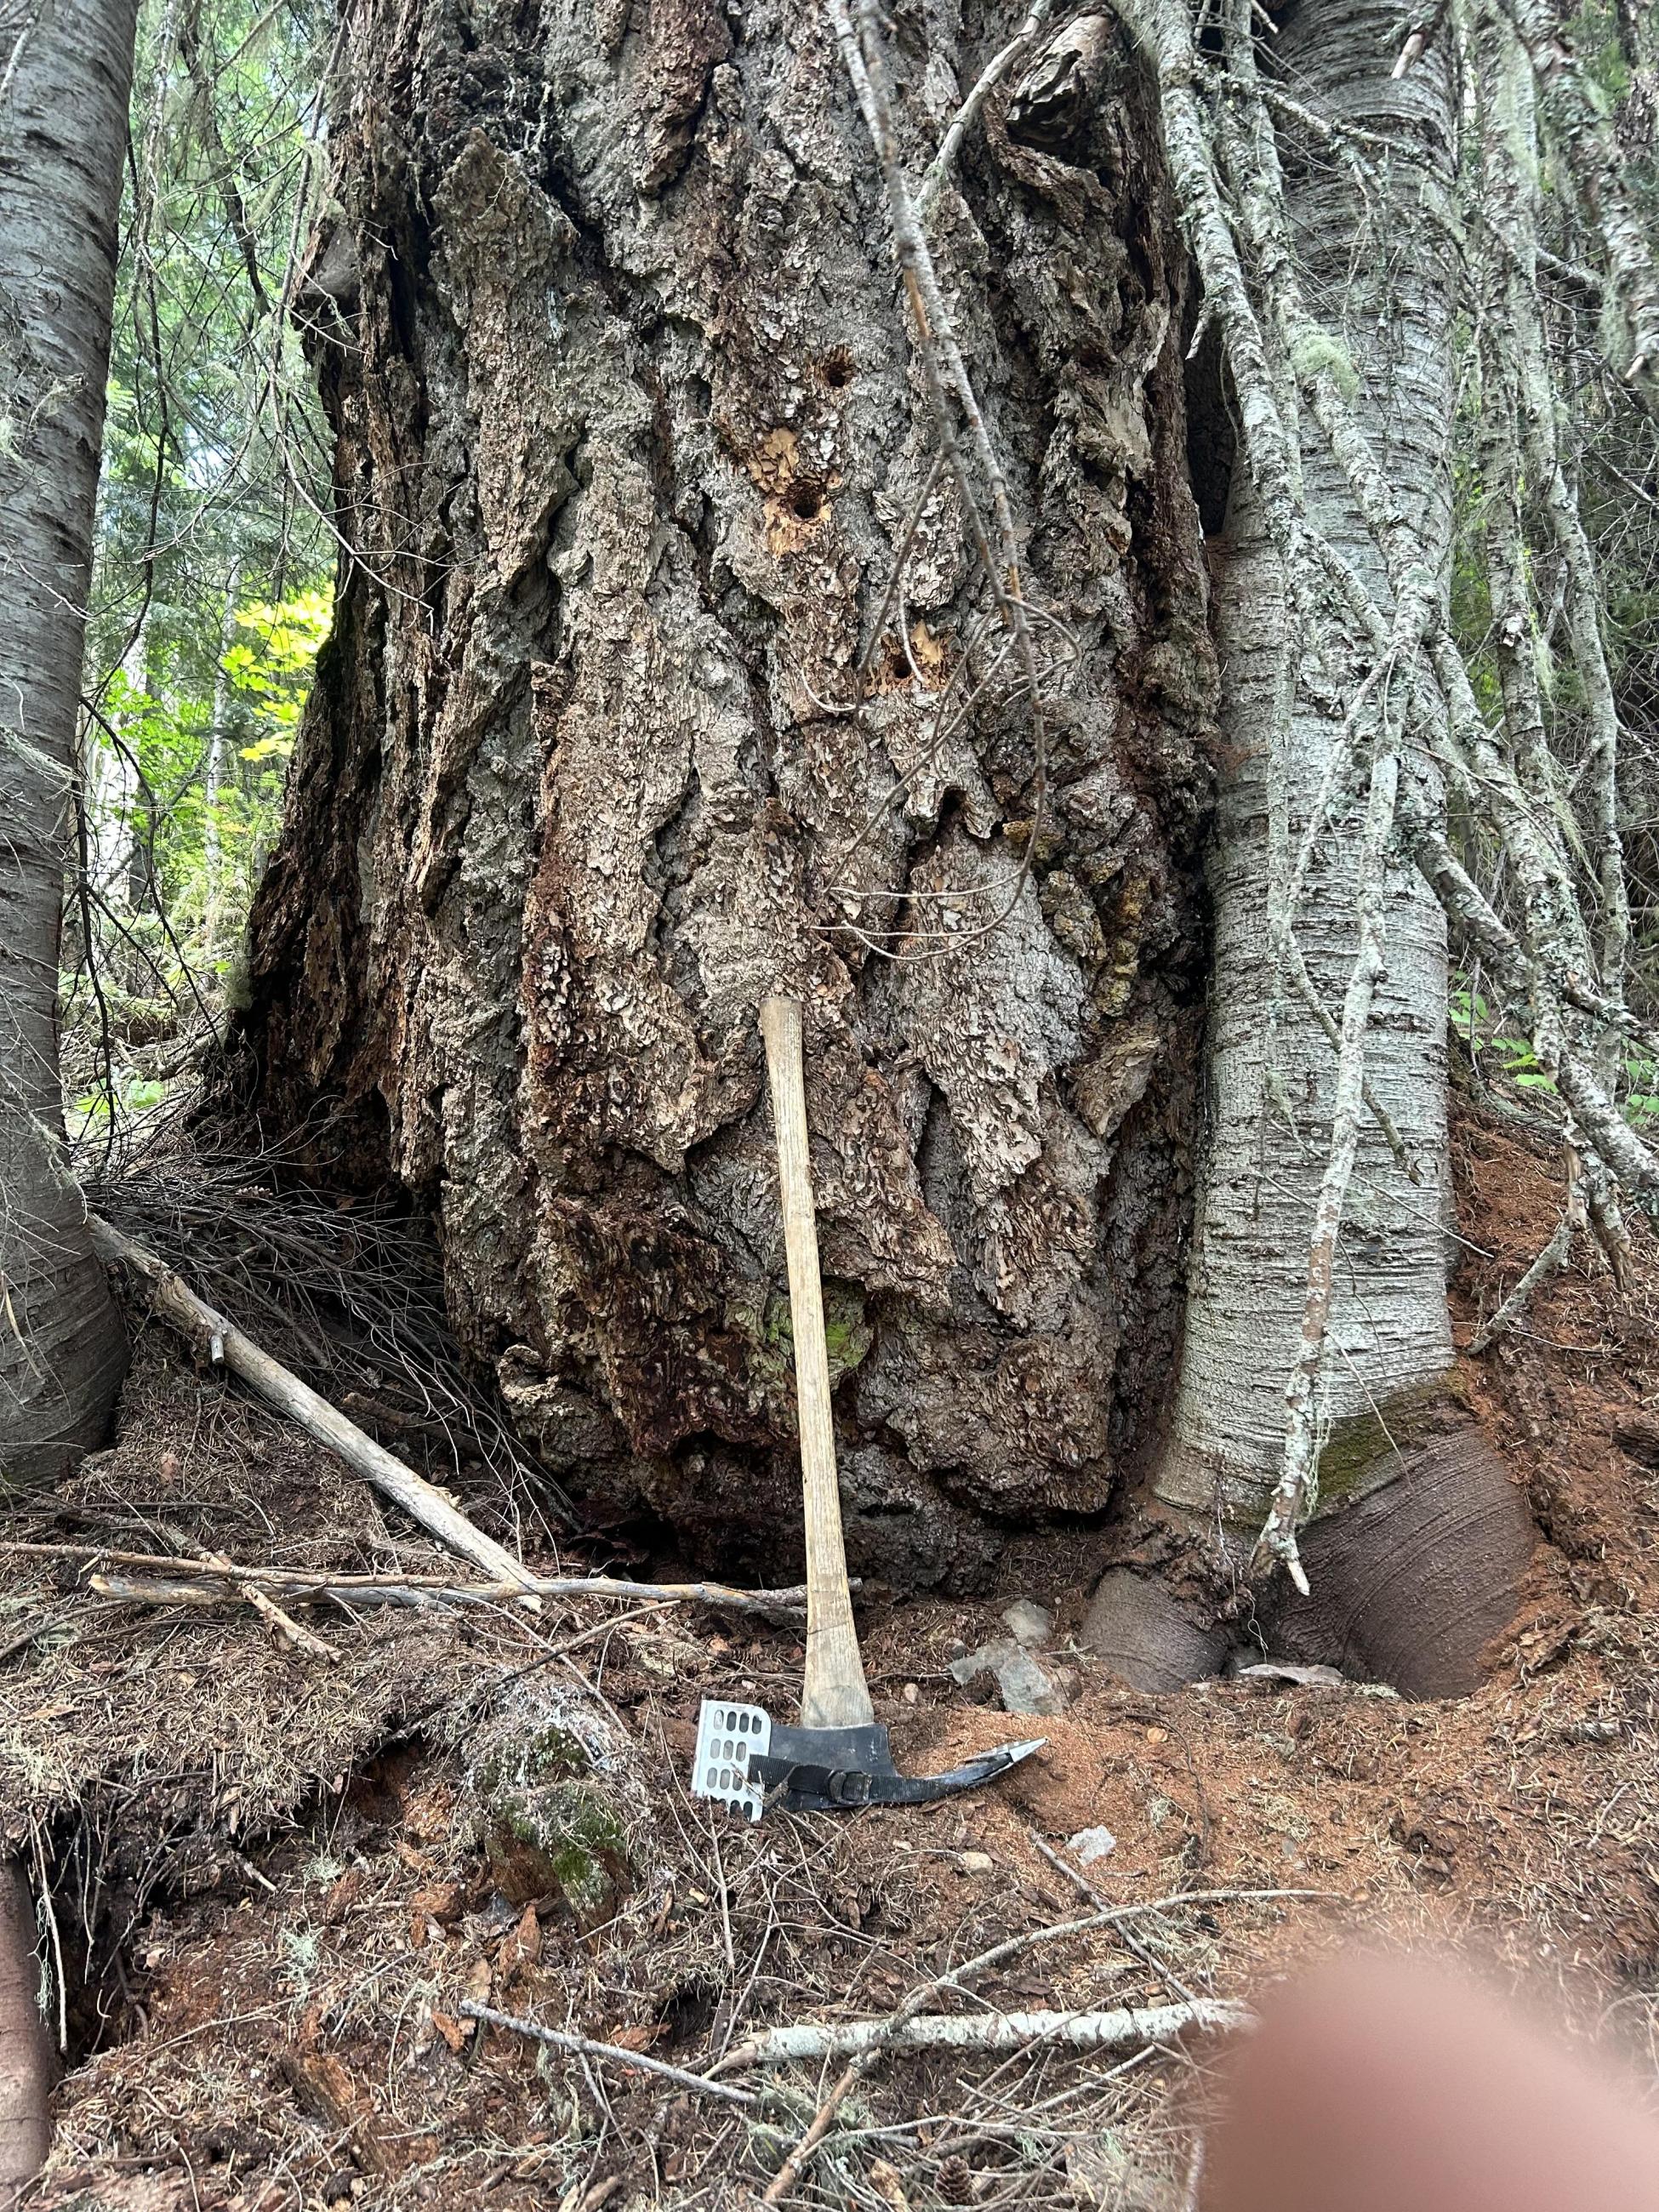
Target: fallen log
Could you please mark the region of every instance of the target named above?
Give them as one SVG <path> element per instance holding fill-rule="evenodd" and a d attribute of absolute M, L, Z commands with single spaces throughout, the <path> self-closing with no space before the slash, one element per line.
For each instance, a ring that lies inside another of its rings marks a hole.
<path fill-rule="evenodd" d="M 532 1576 L 508 1552 L 474 1525 L 446 1493 L 415 1473 L 191 1290 L 179 1275 L 154 1254 L 94 1214 L 89 1220 L 94 1249 L 104 1262 L 125 1267 L 144 1285 L 155 1313 L 327 1448 L 445 1546 L 483 1569 L 492 1578 L 517 1585 L 526 1604 L 538 1604 Z"/>

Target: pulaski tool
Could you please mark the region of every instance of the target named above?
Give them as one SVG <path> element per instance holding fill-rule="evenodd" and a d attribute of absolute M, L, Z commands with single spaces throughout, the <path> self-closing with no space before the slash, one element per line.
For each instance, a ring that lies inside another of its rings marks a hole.
<path fill-rule="evenodd" d="M 1041 1747 L 1043 1738 L 1010 1743 L 945 1773 L 923 1778 L 902 1777 L 893 1765 L 887 1728 L 874 1720 L 853 1616 L 842 1524 L 805 1103 L 801 1006 L 797 1000 L 774 995 L 760 1009 L 774 1112 L 793 1325 L 806 1549 L 807 1623 L 800 1723 L 779 1724 L 762 1707 L 712 1698 L 702 1705 L 691 1787 L 694 1794 L 726 1802 L 757 1820 L 774 1802 L 799 1811 L 851 1810 L 868 1805 L 921 1803 L 985 1784 Z"/>

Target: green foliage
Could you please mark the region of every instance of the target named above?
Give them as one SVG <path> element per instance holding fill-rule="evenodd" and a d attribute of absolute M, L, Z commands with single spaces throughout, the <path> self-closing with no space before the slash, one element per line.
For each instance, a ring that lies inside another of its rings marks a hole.
<path fill-rule="evenodd" d="M 286 769 L 318 652 L 329 627 L 335 551 L 329 529 L 328 440 L 297 337 L 283 308 L 292 254 L 314 214 L 323 163 L 319 79 L 334 22 L 331 0 L 142 0 L 88 650 L 81 792 L 88 860 L 86 888 L 71 901 L 65 935 L 65 1074 L 83 1119 L 143 1109 L 170 1046 L 163 1031 L 200 1030 L 234 980 L 246 907 L 279 822 Z"/>
<path fill-rule="evenodd" d="M 231 684 L 251 707 L 257 721 L 265 726 L 261 734 L 240 749 L 244 760 L 258 761 L 289 757 L 317 659 L 332 623 L 332 586 L 305 590 L 279 602 L 256 604 L 237 610 L 236 628 L 249 634 L 252 642 L 233 644 L 222 655 L 222 665 Z"/>
<path fill-rule="evenodd" d="M 1544 1095 L 1535 1104 L 1553 1101 L 1558 1092 L 1555 1079 L 1538 1061 L 1530 1038 L 1514 1027 L 1518 1009 L 1495 1006 L 1461 978 L 1449 994 L 1449 1028 L 1489 1085 Z M 1634 1127 L 1645 1128 L 1659 1118 L 1659 1066 L 1638 1047 L 1626 1043 L 1621 1053 L 1616 1091 L 1624 1116 Z"/>

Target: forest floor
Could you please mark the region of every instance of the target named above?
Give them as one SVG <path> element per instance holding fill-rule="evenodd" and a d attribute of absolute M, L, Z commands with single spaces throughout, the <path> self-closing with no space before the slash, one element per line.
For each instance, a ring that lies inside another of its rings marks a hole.
<path fill-rule="evenodd" d="M 1244 1997 L 1295 1957 L 1364 1936 L 1448 1947 L 1534 1998 L 1573 2035 L 1613 2042 L 1659 2085 L 1659 1240 L 1638 1229 L 1635 1278 L 1622 1295 L 1582 1249 L 1513 1336 L 1464 1371 L 1468 1396 L 1529 1496 L 1542 1536 L 1520 1611 L 1474 1696 L 1411 1705 L 1377 1687 L 1219 1680 L 1163 1697 L 1127 1692 L 1067 1642 L 1085 1597 L 1063 1542 L 1030 1596 L 1054 1608 L 1073 1700 L 1062 1718 L 1018 1723 L 955 1685 L 948 1659 L 998 1632 L 998 1601 L 875 1607 L 863 1623 L 872 1687 L 902 1768 L 921 1772 L 1041 1727 L 1048 1747 L 991 1790 L 927 1808 L 742 1824 L 685 1793 L 696 1712 L 705 1692 L 746 1696 L 792 1714 L 801 1653 L 791 1633 L 673 1607 L 374 1613 L 319 1626 L 342 1649 L 335 1665 L 278 1650 L 252 1611 L 149 1611 L 88 1592 L 82 1562 L 0 1555 L 0 1838 L 47 1877 L 56 2026 L 68 2051 L 51 2163 L 22 2205 L 269 2212 L 335 2203 L 559 2207 L 561 2212 L 756 2202 L 838 2070 L 813 2064 L 721 2074 L 754 2101 L 720 2101 L 611 2057 L 567 2056 L 465 2018 L 463 2002 L 483 2002 L 702 2074 L 762 2027 L 791 2020 L 880 2016 L 953 1962 L 1091 1910 L 1051 1859 L 1079 1830 L 1104 1826 L 1115 1842 L 1084 1876 L 1111 1906 L 1178 1899 L 1124 1924 L 1024 1948 L 955 2002 L 985 2008 L 1164 2004 L 1194 1994 Z M 786 2202 L 872 2206 L 1182 2207 L 1205 2048 L 884 2055 L 857 2087 Z M 439 1555 L 399 1534 L 340 1466 L 144 1332 L 117 1443 L 59 1496 L 14 1511 L 0 1536 L 159 1550 L 158 1528 L 247 1561 L 442 1571 Z M 467 1714 L 524 1670 L 602 1699 L 644 1784 L 630 1882 L 600 1925 L 501 1893 L 484 1856 L 467 1765 Z M 1503 1127 L 1464 1115 L 1457 1137 L 1464 1339 L 1550 1234 L 1557 1203 L 1549 1170 Z"/>

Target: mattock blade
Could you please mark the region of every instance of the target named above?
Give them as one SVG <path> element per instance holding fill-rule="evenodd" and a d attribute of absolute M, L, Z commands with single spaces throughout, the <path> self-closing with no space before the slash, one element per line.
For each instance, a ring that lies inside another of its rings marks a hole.
<path fill-rule="evenodd" d="M 887 1728 L 881 1723 L 821 1729 L 775 1723 L 762 1708 L 722 1699 L 705 1699 L 702 1709 L 691 1787 L 694 1795 L 727 1803 L 755 1821 L 775 1802 L 789 1811 L 854 1811 L 867 1806 L 917 1805 L 985 1785 L 1043 1747 L 1046 1739 L 1024 1740 L 994 1748 L 941 1774 L 913 1778 L 900 1774 L 893 1763 Z"/>

